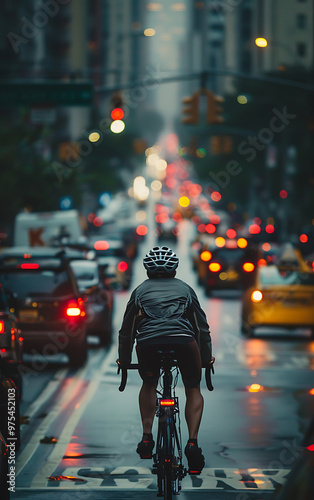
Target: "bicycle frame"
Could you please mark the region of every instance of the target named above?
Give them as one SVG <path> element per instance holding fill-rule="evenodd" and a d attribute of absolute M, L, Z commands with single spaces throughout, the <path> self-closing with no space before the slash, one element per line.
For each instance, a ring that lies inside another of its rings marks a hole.
<path fill-rule="evenodd" d="M 170 500 L 173 494 L 178 495 L 181 488 L 180 482 L 187 473 L 182 461 L 182 444 L 180 424 L 179 403 L 174 391 L 177 380 L 173 383 L 173 378 L 172 371 L 176 364 L 173 355 L 174 351 L 159 351 L 161 358 L 161 366 L 163 371 L 161 376 L 163 389 L 161 396 L 157 398 L 157 405 L 156 416 L 158 419 L 158 429 L 156 447 L 156 452 L 153 456 L 153 473 L 157 474 L 158 496 L 164 496 L 165 500 Z"/>
<path fill-rule="evenodd" d="M 156 452 L 153 456 L 154 463 L 152 472 L 157 475 L 158 497 L 164 496 L 164 500 L 171 500 L 173 494 L 178 495 L 181 489 L 181 480 L 187 475 L 187 469 L 183 466 L 182 459 L 182 444 L 180 426 L 180 419 L 178 398 L 175 395 L 176 377 L 174 383 L 172 372 L 174 367 L 178 371 L 177 365 L 174 356 L 174 351 L 164 350 L 160 350 L 162 374 L 161 375 L 163 391 L 157 399 L 157 404 L 156 415 L 158 419 L 158 430 L 156 446 Z M 121 382 L 118 391 L 123 392 L 126 386 L 127 380 L 127 371 L 130 369 L 139 369 L 139 364 L 121 365 L 117 359 L 118 367 L 118 375 L 121 369 Z M 206 384 L 209 391 L 214 390 L 211 380 L 211 373 L 215 373 L 213 366 L 216 358 L 212 357 L 211 362 L 205 366 L 206 369 L 205 374 Z"/>

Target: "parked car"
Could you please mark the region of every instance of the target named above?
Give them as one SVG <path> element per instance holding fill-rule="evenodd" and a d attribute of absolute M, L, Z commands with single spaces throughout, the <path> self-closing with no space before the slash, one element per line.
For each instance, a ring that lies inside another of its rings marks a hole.
<path fill-rule="evenodd" d="M 22 381 L 19 368 L 21 364 L 23 353 L 23 338 L 20 330 L 17 325 L 17 319 L 11 310 L 10 312 L 8 301 L 2 285 L 0 284 L 0 352 L 1 362 L 5 370 L 6 375 L 12 378 L 21 393 L 22 389 Z"/>
<path fill-rule="evenodd" d="M 0 356 L 0 432 L 8 444 L 8 438 L 14 438 L 14 447 L 16 451 L 20 448 L 20 399 L 21 395 L 17 386 L 14 381 L 7 372 L 7 366 Z"/>
<path fill-rule="evenodd" d="M 1 432 L 0 433 L 0 486 L 1 496 L 2 500 L 8 500 L 10 499 L 10 495 L 8 487 L 8 475 L 9 471 L 8 464 L 8 448 L 5 440 Z"/>
<path fill-rule="evenodd" d="M 314 273 L 305 271 L 295 268 L 290 268 L 273 265 L 258 267 L 255 277 L 254 284 L 245 291 L 243 295 L 242 310 L 242 332 L 249 337 L 254 335 L 254 331 L 258 328 L 263 327 L 275 331 L 279 328 L 291 329 L 302 328 L 310 329 L 314 337 Z"/>
<path fill-rule="evenodd" d="M 129 288 L 132 276 L 132 270 L 133 260 L 127 255 L 126 250 L 121 240 L 100 239 L 94 236 L 89 238 L 91 247 L 96 253 L 97 259 L 101 267 L 104 271 L 112 288 L 121 288 L 125 290 Z"/>
<path fill-rule="evenodd" d="M 61 352 L 67 353 L 71 366 L 82 366 L 87 358 L 86 321 L 86 314 L 83 300 L 79 292 L 76 281 L 68 260 L 58 249 L 32 249 L 22 253 L 16 248 L 4 250 L 0 257 L 0 281 L 10 299 L 10 309 L 16 314 L 18 327 L 23 333 L 25 351 L 37 353 L 40 348 L 40 353 L 44 356 Z"/>
<path fill-rule="evenodd" d="M 99 337 L 101 346 L 110 344 L 112 332 L 113 293 L 109 286 L 106 285 L 106 279 L 103 275 L 100 266 L 97 261 L 79 260 L 73 260 L 70 264 L 76 278 L 79 290 L 84 300 L 87 314 L 86 326 L 87 330 L 87 334 L 96 335 Z"/>

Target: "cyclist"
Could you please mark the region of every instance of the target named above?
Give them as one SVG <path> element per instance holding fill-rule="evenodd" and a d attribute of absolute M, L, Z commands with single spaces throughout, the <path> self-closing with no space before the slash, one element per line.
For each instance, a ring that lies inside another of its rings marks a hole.
<path fill-rule="evenodd" d="M 206 316 L 193 289 L 185 282 L 174 277 L 180 260 L 170 248 L 156 246 L 147 253 L 143 261 L 148 277 L 132 293 L 127 305 L 119 335 L 119 363 L 122 365 L 131 363 L 133 345 L 135 341 L 139 367 L 139 373 L 143 381 L 139 396 L 139 404 L 144 436 L 136 449 L 141 458 L 151 458 L 154 445 L 152 430 L 153 421 L 156 409 L 156 391 L 160 370 L 159 362 L 155 352 L 163 346 L 175 351 L 186 394 L 185 416 L 189 433 L 189 438 L 185 449 L 189 470 L 202 470 L 205 462 L 201 449 L 198 445 L 197 438 L 203 410 L 203 398 L 200 390 L 201 368 L 210 362 L 212 357 L 211 338 Z"/>

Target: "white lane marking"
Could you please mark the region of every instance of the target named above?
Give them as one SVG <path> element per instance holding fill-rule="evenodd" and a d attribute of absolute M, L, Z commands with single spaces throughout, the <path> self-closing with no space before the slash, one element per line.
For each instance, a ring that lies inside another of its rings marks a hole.
<path fill-rule="evenodd" d="M 34 416 L 36 412 L 40 410 L 40 409 L 48 400 L 55 391 L 57 387 L 61 384 L 65 377 L 69 369 L 67 367 L 62 369 L 58 370 L 45 388 L 41 393 L 37 399 L 28 407 L 25 413 L 29 419 Z"/>
<path fill-rule="evenodd" d="M 51 476 L 61 461 L 65 453 L 67 447 L 71 439 L 73 432 L 88 404 L 97 390 L 98 387 L 101 381 L 102 375 L 106 370 L 116 355 L 116 347 L 113 345 L 102 365 L 97 376 L 91 383 L 85 392 L 79 405 L 76 404 L 71 417 L 66 424 L 57 442 L 42 468 L 37 473 L 34 478 L 31 485 L 33 487 L 46 487 L 47 481 L 47 477 Z"/>
<path fill-rule="evenodd" d="M 27 464 L 40 445 L 40 439 L 46 436 L 46 432 L 55 420 L 60 416 L 63 407 L 71 403 L 72 396 L 77 394 L 78 387 L 83 383 L 85 376 L 90 369 L 90 362 L 77 371 L 74 377 L 61 395 L 61 397 L 57 395 L 56 399 L 53 406 L 45 418 L 41 422 L 39 426 L 23 449 L 18 455 L 16 463 L 16 475 L 17 477 Z M 98 360 L 104 353 L 100 352 L 96 357 Z M 61 370 L 65 376 L 68 370 L 67 369 Z M 97 360 L 95 362 L 95 358 L 91 358 L 91 363 L 94 364 Z M 60 386 L 65 378 L 60 380 Z M 47 396 L 45 400 L 49 400 Z M 48 396 L 48 391 L 45 395 Z M 50 390 L 52 394 L 52 388 Z"/>
<path fill-rule="evenodd" d="M 229 468 L 205 468 L 200 476 L 195 477 L 187 476 L 182 480 L 182 491 L 197 490 L 254 491 L 259 490 L 273 490 L 279 485 L 283 485 L 290 471 L 289 469 L 255 469 L 251 468 L 242 470 Z M 62 475 L 77 478 L 80 480 L 84 479 L 86 482 L 77 481 L 63 480 L 59 482 L 58 490 L 76 491 L 97 490 L 101 491 L 106 490 L 116 491 L 121 490 L 142 490 L 147 488 L 152 485 L 157 489 L 156 482 L 156 477 L 149 468 L 129 466 L 129 467 L 118 467 L 109 473 L 105 473 L 104 468 L 81 468 L 73 467 L 65 469 Z M 33 485 L 29 488 L 17 487 L 16 491 L 50 490 L 52 486 L 55 490 L 56 482 L 54 481 L 47 485 L 47 479 L 44 487 L 39 485 Z M 254 487 L 250 487 L 250 482 L 242 480 L 241 472 L 245 472 L 254 479 Z M 98 477 L 89 477 L 89 473 L 98 474 Z"/>
<path fill-rule="evenodd" d="M 46 434 L 54 420 L 56 420 L 61 413 L 65 405 L 68 405 L 72 398 L 73 394 L 76 395 L 78 386 L 83 382 L 81 379 L 73 378 L 63 393 L 60 399 L 57 398 L 55 403 L 52 409 L 50 409 L 48 414 L 40 424 L 35 431 L 31 438 L 22 451 L 18 456 L 16 464 L 16 473 L 17 475 L 21 472 L 35 452 L 40 444 L 40 439 L 44 438 Z"/>

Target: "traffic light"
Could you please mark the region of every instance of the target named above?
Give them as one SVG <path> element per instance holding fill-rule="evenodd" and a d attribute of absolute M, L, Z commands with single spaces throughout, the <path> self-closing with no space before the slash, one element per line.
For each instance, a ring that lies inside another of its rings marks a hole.
<path fill-rule="evenodd" d="M 125 114 L 123 108 L 123 101 L 120 93 L 116 92 L 113 96 L 111 100 L 111 111 L 110 115 L 113 121 L 112 122 L 110 128 L 113 133 L 120 133 L 124 130 L 125 126 L 125 124 L 122 119 L 123 119 Z"/>
<path fill-rule="evenodd" d="M 233 151 L 233 141 L 232 137 L 228 136 L 223 136 L 223 153 L 226 154 L 231 154 Z"/>
<path fill-rule="evenodd" d="M 210 146 L 211 154 L 214 155 L 224 154 L 228 154 L 232 153 L 233 149 L 233 141 L 232 137 L 228 136 L 219 136 L 215 135 L 217 136 L 212 136 L 210 139 Z"/>
<path fill-rule="evenodd" d="M 211 154 L 214 155 L 218 155 L 222 153 L 222 144 L 221 137 L 219 136 L 212 136 L 210 139 L 210 146 Z"/>
<path fill-rule="evenodd" d="M 200 97 L 199 92 L 195 92 L 192 96 L 183 98 L 182 102 L 185 106 L 182 111 L 184 115 L 188 115 L 182 119 L 182 123 L 187 124 L 195 124 L 199 122 L 199 101 Z"/>
<path fill-rule="evenodd" d="M 208 91 L 207 94 L 207 123 L 213 124 L 222 123 L 224 120 L 221 114 L 223 111 L 223 109 L 221 105 L 224 101 L 224 100 L 225 99 L 220 96 L 216 96 L 212 91 Z"/>

